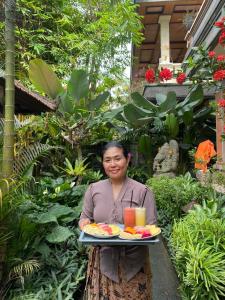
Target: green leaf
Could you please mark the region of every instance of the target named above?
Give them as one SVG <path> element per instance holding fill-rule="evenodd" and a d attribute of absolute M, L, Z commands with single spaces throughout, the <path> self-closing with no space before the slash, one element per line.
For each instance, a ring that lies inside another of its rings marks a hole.
<path fill-rule="evenodd" d="M 71 77 L 68 83 L 68 91 L 69 95 L 77 101 L 88 96 L 89 86 L 89 84 L 87 74 L 84 70 L 74 70 L 71 75 Z"/>
<path fill-rule="evenodd" d="M 42 242 L 43 243 L 38 244 L 35 248 L 36 251 L 40 253 L 46 258 L 49 256 L 51 251 L 49 247 L 46 243 Z"/>
<path fill-rule="evenodd" d="M 29 67 L 29 77 L 31 81 L 39 92 L 47 94 L 51 99 L 56 99 L 59 94 L 63 91 L 63 88 L 60 81 L 54 72 L 49 65 L 44 62 L 43 60 L 39 59 L 35 59 L 30 62 Z"/>
<path fill-rule="evenodd" d="M 88 103 L 88 108 L 90 111 L 94 111 L 95 109 L 99 109 L 100 107 L 110 95 L 110 93 L 109 92 L 105 92 L 97 96 L 94 100 L 90 101 L 89 105 Z"/>
<path fill-rule="evenodd" d="M 179 131 L 179 125 L 178 120 L 174 114 L 173 113 L 169 113 L 171 114 L 167 115 L 166 119 L 164 123 L 168 132 L 168 133 L 171 138 L 175 138 L 178 135 Z"/>
<path fill-rule="evenodd" d="M 123 113 L 123 106 L 121 106 L 121 107 L 113 109 L 110 111 L 104 113 L 103 117 L 103 121 L 112 121 L 115 117 L 116 119 L 117 115 L 121 114 L 122 111 Z"/>
<path fill-rule="evenodd" d="M 176 105 L 176 109 L 179 110 L 177 109 L 183 108 L 187 106 L 188 107 L 183 110 L 185 111 L 189 110 L 191 109 L 202 103 L 202 102 L 204 98 L 203 96 L 204 96 L 202 87 L 199 83 L 199 85 L 193 87 L 184 100 Z"/>
<path fill-rule="evenodd" d="M 205 117 L 212 112 L 212 108 L 210 107 L 205 107 L 203 108 L 199 111 L 195 113 L 194 118 L 194 120 L 201 119 L 199 118 Z"/>
<path fill-rule="evenodd" d="M 152 149 L 153 149 L 152 145 L 152 141 L 150 136 L 146 135 L 142 135 L 139 140 L 138 143 L 138 151 L 143 154 L 144 154 L 146 158 L 151 158 L 152 156 Z"/>
<path fill-rule="evenodd" d="M 70 237 L 74 235 L 74 233 L 66 227 L 61 226 L 57 226 L 55 227 L 54 227 L 51 233 L 46 236 L 46 240 L 51 243 L 60 243 L 64 242 Z"/>
<path fill-rule="evenodd" d="M 174 109 L 177 104 L 177 101 L 175 92 L 168 92 L 167 96 L 166 97 L 165 101 L 161 102 L 161 105 L 160 103 L 159 108 L 160 112 L 166 112 Z"/>
<path fill-rule="evenodd" d="M 58 204 L 55 204 L 51 209 L 50 207 L 49 213 L 48 211 L 49 215 L 55 216 L 57 218 L 70 214 L 74 212 L 70 207 Z"/>
<path fill-rule="evenodd" d="M 66 216 L 61 218 L 61 220 L 63 223 L 67 223 L 71 222 L 77 218 L 77 214 L 74 212 Z"/>
<path fill-rule="evenodd" d="M 193 111 L 191 110 L 189 111 L 185 111 L 183 114 L 182 118 L 184 122 L 185 125 L 188 126 L 192 124 L 193 120 Z"/>
<path fill-rule="evenodd" d="M 125 117 L 123 113 L 124 112 L 119 112 L 121 113 L 117 114 L 115 118 L 119 121 L 124 122 L 126 122 L 127 124 L 128 121 Z"/>
<path fill-rule="evenodd" d="M 56 216 L 53 215 L 48 212 L 40 214 L 36 222 L 36 223 L 41 224 L 51 223 L 53 222 L 57 223 L 57 219 Z"/>
<path fill-rule="evenodd" d="M 141 107 L 147 110 L 153 111 L 157 110 L 157 106 L 151 102 L 149 101 L 140 94 L 137 92 L 135 92 L 131 94 L 131 96 L 135 104 L 139 107 Z"/>
<path fill-rule="evenodd" d="M 157 93 L 155 96 L 156 98 L 157 104 L 159 105 L 164 102 L 166 101 L 167 97 L 166 95 Z"/>
<path fill-rule="evenodd" d="M 146 112 L 142 109 L 138 108 L 138 107 L 131 103 L 130 103 L 124 106 L 124 115 L 127 120 L 132 124 L 136 126 L 140 125 L 146 122 L 147 124 L 148 120 L 144 120 L 142 121 L 137 119 L 140 119 L 144 117 L 146 117 Z"/>
<path fill-rule="evenodd" d="M 75 106 L 74 102 L 71 97 L 68 97 L 70 96 L 66 93 L 64 93 L 59 96 L 59 104 L 58 109 L 61 113 L 66 114 L 64 113 L 72 114 L 74 111 L 74 106 Z"/>

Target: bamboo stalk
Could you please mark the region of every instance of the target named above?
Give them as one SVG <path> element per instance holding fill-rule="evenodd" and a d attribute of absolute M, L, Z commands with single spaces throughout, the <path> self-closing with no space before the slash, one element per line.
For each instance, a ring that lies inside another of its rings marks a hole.
<path fill-rule="evenodd" d="M 15 31 L 14 33 L 15 25 L 15 20 L 16 0 L 5 0 L 5 43 L 6 45 L 5 62 L 5 121 L 4 125 L 3 148 L 2 176 L 2 178 L 9 178 L 13 171 L 14 153 L 14 122 L 15 100 L 15 89 L 14 85 L 15 69 Z"/>

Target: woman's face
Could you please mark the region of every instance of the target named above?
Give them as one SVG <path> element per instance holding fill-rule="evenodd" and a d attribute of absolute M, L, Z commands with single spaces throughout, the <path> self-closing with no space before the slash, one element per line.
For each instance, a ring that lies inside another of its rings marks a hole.
<path fill-rule="evenodd" d="M 127 168 L 129 163 L 129 157 L 127 160 L 125 157 L 122 149 L 115 147 L 110 147 L 109 149 L 105 151 L 103 158 L 103 165 L 105 172 L 109 178 L 116 180 L 121 179 L 123 179 L 126 175 Z"/>

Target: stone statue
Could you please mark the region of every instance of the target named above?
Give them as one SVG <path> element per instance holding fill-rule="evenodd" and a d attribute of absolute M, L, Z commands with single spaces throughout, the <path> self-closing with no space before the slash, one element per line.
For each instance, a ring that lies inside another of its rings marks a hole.
<path fill-rule="evenodd" d="M 154 160 L 153 166 L 154 176 L 162 176 L 175 177 L 178 165 L 179 157 L 179 148 L 178 144 L 176 140 L 170 140 L 169 143 L 165 143 L 162 147 L 160 147 L 158 152 Z"/>

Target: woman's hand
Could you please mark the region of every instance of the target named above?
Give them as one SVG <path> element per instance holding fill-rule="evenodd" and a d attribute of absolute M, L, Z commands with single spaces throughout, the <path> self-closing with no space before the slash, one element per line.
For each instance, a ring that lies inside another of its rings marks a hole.
<path fill-rule="evenodd" d="M 85 219 L 81 219 L 79 222 L 79 226 L 82 231 L 84 227 L 86 225 L 87 225 L 91 223 L 90 219 L 86 218 Z"/>

